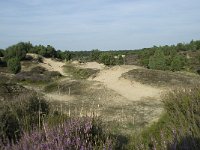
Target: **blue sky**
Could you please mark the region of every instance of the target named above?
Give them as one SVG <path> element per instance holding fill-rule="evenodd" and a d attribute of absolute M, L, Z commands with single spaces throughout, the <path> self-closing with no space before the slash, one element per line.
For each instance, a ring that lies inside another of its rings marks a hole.
<path fill-rule="evenodd" d="M 5 48 L 12 44 L 22 41 L 30 41 L 35 44 L 53 45 L 56 49 L 69 50 L 89 50 L 98 48 L 102 50 L 133 49 L 148 47 L 155 45 L 175 44 L 179 42 L 188 42 L 193 39 L 198 41 L 200 38 L 200 0 L 0 0 L 0 48 Z"/>

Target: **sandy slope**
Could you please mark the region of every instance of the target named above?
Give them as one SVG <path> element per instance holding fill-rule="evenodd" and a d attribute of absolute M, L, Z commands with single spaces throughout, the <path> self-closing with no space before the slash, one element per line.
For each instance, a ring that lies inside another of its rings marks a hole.
<path fill-rule="evenodd" d="M 122 78 L 121 77 L 122 74 L 129 71 L 130 70 L 139 68 L 136 66 L 116 66 L 111 68 L 103 70 L 93 79 L 90 80 L 93 80 L 98 81 L 103 83 L 104 84 L 109 88 L 115 91 L 121 95 L 125 97 L 129 100 L 133 101 L 137 101 L 143 98 L 149 98 L 149 97 L 158 99 L 160 95 L 161 91 L 162 90 L 146 85 L 142 84 L 138 82 L 132 82 L 126 79 Z"/>
<path fill-rule="evenodd" d="M 50 58 L 43 58 L 43 63 L 41 63 L 41 67 L 42 66 L 48 70 L 51 71 L 56 71 L 60 72 L 63 76 L 67 76 L 65 72 L 63 70 L 63 66 L 66 64 L 63 62 L 53 60 Z"/>
<path fill-rule="evenodd" d="M 137 66 L 132 66 L 134 65 L 128 66 L 117 66 L 110 68 L 105 68 L 105 66 L 101 64 L 99 64 L 95 62 L 89 62 L 85 64 L 80 66 L 80 67 L 87 68 L 100 69 L 100 71 L 95 78 L 88 80 L 98 81 L 102 83 L 108 87 L 108 88 L 113 90 L 122 96 L 126 98 L 131 101 L 136 101 L 140 100 L 144 98 L 153 98 L 157 99 L 159 98 L 162 91 L 160 89 L 147 85 L 145 85 L 135 81 L 130 81 L 121 77 L 122 74 L 127 72 L 130 70 L 140 68 Z M 62 67 L 63 67 L 65 63 L 53 60 L 49 58 L 44 58 L 43 61 L 42 66 L 51 71 L 57 71 L 61 73 L 62 75 L 67 76 L 64 72 Z"/>
<path fill-rule="evenodd" d="M 105 68 L 105 65 L 104 64 L 100 64 L 96 62 L 88 62 L 79 66 L 82 68 L 88 68 L 93 69 L 97 69 L 101 70 Z"/>

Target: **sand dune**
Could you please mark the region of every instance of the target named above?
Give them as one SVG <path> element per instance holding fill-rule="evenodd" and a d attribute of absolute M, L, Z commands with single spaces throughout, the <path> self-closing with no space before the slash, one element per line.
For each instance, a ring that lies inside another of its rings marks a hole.
<path fill-rule="evenodd" d="M 60 62 L 60 61 L 53 60 L 50 58 L 43 58 L 43 63 L 41 63 L 41 66 L 45 68 L 50 71 L 56 71 L 60 72 L 63 76 L 67 76 L 67 75 L 63 70 L 63 66 L 66 64 L 64 62 Z"/>
<path fill-rule="evenodd" d="M 143 98 L 154 98 L 158 99 L 160 97 L 161 91 L 161 90 L 148 85 L 145 85 L 135 81 L 133 82 L 130 81 L 121 77 L 122 74 L 129 71 L 130 70 L 140 68 L 136 66 L 116 66 L 114 67 L 100 71 L 100 73 L 94 78 L 90 80 L 93 80 L 98 81 L 103 83 L 104 84 L 109 88 L 115 91 L 121 95 L 132 101 L 137 101 Z"/>
<path fill-rule="evenodd" d="M 138 101 L 145 98 L 150 98 L 159 99 L 162 90 L 151 86 L 149 85 L 145 85 L 135 81 L 130 81 L 121 77 L 123 73 L 125 73 L 129 71 L 130 70 L 140 68 L 140 67 L 132 65 L 127 65 L 117 66 L 109 68 L 107 68 L 103 65 L 96 62 L 89 62 L 87 63 L 79 66 L 79 67 L 86 68 L 100 69 L 100 71 L 96 76 L 95 78 L 90 78 L 89 80 L 97 81 L 102 83 L 103 84 L 108 88 L 113 90 L 122 96 L 126 98 L 131 101 Z M 44 58 L 42 63 L 41 64 L 42 66 L 51 71 L 57 71 L 61 73 L 62 75 L 67 76 L 65 72 L 64 74 L 63 67 L 66 64 L 63 62 L 61 62 L 53 60 L 49 58 Z"/>
<path fill-rule="evenodd" d="M 104 64 L 100 64 L 96 62 L 88 62 L 79 66 L 82 68 L 88 68 L 93 69 L 97 69 L 101 70 L 105 68 L 105 65 Z"/>

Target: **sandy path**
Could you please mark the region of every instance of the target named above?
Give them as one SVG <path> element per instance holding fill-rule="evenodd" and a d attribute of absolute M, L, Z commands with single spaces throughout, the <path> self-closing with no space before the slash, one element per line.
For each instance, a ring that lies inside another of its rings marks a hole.
<path fill-rule="evenodd" d="M 136 66 L 116 66 L 111 68 L 103 70 L 93 79 L 90 80 L 93 80 L 98 81 L 103 83 L 104 84 L 109 88 L 115 91 L 126 98 L 131 101 L 137 101 L 142 99 L 143 98 L 154 98 L 158 99 L 160 97 L 161 91 L 162 90 L 146 85 L 142 84 L 136 81 L 132 82 L 126 79 L 122 78 L 121 77 L 122 74 L 127 72 L 130 70 L 140 68 Z"/>
<path fill-rule="evenodd" d="M 50 71 L 56 71 L 60 72 L 63 76 L 67 76 L 67 75 L 63 70 L 63 66 L 66 64 L 63 62 L 61 62 L 53 60 L 50 58 L 43 58 L 43 63 L 41 63 L 41 66 L 45 68 Z"/>

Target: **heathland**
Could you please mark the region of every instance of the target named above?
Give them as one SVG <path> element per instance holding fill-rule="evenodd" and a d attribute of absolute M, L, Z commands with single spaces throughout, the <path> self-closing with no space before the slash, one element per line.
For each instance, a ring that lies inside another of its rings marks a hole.
<path fill-rule="evenodd" d="M 21 42 L 0 51 L 0 149 L 14 150 L 39 149 L 44 150 L 55 149 L 156 149 L 200 149 L 200 75 L 200 41 L 192 41 L 189 43 L 180 43 L 176 45 L 157 46 L 136 50 L 101 51 L 96 49 L 89 51 L 66 51 L 56 50 L 53 46 L 33 45 L 29 42 Z"/>

